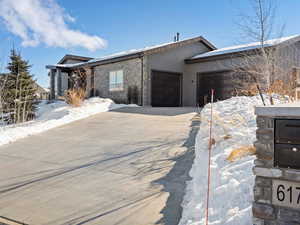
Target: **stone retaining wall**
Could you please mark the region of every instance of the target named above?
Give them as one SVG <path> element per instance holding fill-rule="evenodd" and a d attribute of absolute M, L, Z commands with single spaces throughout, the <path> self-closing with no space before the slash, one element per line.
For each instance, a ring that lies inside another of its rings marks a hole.
<path fill-rule="evenodd" d="M 300 182 L 300 171 L 287 169 L 274 168 L 274 117 L 263 116 L 257 115 L 257 140 L 254 144 L 257 150 L 257 157 L 253 171 L 256 176 L 254 190 L 254 199 L 252 211 L 253 211 L 253 225 L 300 225 L 300 210 L 278 206 L 272 204 L 272 183 L 274 179 Z M 277 117 L 275 118 L 295 119 L 295 117 Z"/>

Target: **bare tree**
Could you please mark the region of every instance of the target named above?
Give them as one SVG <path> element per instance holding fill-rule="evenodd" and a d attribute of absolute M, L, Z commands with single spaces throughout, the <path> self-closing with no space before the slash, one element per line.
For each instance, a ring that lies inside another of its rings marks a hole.
<path fill-rule="evenodd" d="M 259 48 L 254 50 L 250 54 L 246 53 L 244 55 L 243 65 L 242 68 L 254 79 L 259 89 L 262 86 L 270 86 L 270 81 L 271 73 L 272 65 L 271 67 L 272 55 L 267 50 L 267 45 L 266 41 L 269 40 L 273 33 L 275 13 L 276 8 L 274 4 L 274 0 L 250 0 L 252 8 L 252 13 L 248 14 L 243 14 L 240 16 L 241 20 L 240 25 L 239 23 L 240 28 L 244 34 L 246 36 L 253 41 L 258 42 Z M 261 84 L 265 82 L 265 85 Z"/>
<path fill-rule="evenodd" d="M 249 0 L 252 10 L 248 14 L 242 13 L 240 14 L 239 19 L 238 25 L 242 32 L 243 38 L 249 39 L 252 41 L 256 41 L 260 42 L 262 49 L 266 40 L 270 39 L 270 37 L 274 35 L 275 17 L 277 5 L 276 7 L 276 0 Z"/>
<path fill-rule="evenodd" d="M 242 14 L 240 17 L 240 21 L 239 26 L 243 34 L 256 43 L 245 47 L 246 51 L 240 54 L 240 60 L 237 65 L 233 65 L 235 69 L 234 74 L 243 74 L 248 77 L 248 81 L 247 85 L 254 82 L 258 91 L 262 98 L 263 103 L 264 101 L 262 93 L 270 91 L 270 87 L 279 79 L 283 81 L 286 85 L 292 83 L 292 68 L 296 66 L 297 64 L 298 57 L 296 44 L 282 38 L 282 34 L 284 26 L 280 26 L 279 32 L 275 33 L 274 29 L 275 25 L 276 1 L 270 0 L 250 0 L 252 8 L 252 13 L 248 14 Z M 272 37 L 276 37 L 276 39 L 270 40 Z"/>

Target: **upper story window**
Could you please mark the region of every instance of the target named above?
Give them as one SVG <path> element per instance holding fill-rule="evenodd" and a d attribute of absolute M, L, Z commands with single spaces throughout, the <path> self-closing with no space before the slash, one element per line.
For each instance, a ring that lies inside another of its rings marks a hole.
<path fill-rule="evenodd" d="M 109 90 L 112 91 L 122 91 L 124 87 L 123 86 L 123 70 L 119 70 L 117 71 L 111 71 L 109 74 Z"/>

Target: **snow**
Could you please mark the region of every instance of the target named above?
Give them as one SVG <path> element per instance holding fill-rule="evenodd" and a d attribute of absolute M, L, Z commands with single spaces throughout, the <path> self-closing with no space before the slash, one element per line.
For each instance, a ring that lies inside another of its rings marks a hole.
<path fill-rule="evenodd" d="M 289 103 L 277 105 L 267 106 L 260 107 L 256 107 L 256 111 L 255 109 L 256 115 L 258 115 L 270 117 L 274 116 L 291 117 L 298 117 L 300 114 L 300 102 L 298 99 L 297 101 Z"/>
<path fill-rule="evenodd" d="M 136 105 L 115 104 L 112 100 L 98 97 L 86 99 L 81 107 L 73 107 L 69 105 L 62 101 L 57 101 L 53 103 L 47 104 L 47 101 L 43 101 L 39 104 L 37 112 L 37 116 L 35 120 L 29 122 L 23 123 L 16 125 L 0 125 L 0 146 L 6 144 L 10 143 L 19 139 L 25 137 L 43 132 L 50 129 L 82 119 L 101 112 L 105 112 L 111 110 L 127 106 L 136 107 Z"/>
<path fill-rule="evenodd" d="M 223 101 L 213 103 L 213 137 L 217 143 L 212 147 L 211 168 L 211 188 L 210 190 L 209 225 L 252 225 L 251 207 L 254 178 L 252 171 L 254 156 L 246 156 L 234 162 L 230 162 L 226 159 L 232 150 L 240 147 L 252 145 L 256 138 L 256 118 L 254 114 L 254 106 L 262 106 L 259 96 L 251 97 L 240 96 Z M 179 225 L 205 225 L 205 215 L 207 184 L 207 174 L 208 150 L 210 110 L 211 105 L 207 104 L 201 112 L 201 123 L 199 132 L 196 139 L 195 156 L 194 162 L 190 174 L 192 180 L 188 181 L 184 200 L 182 204 L 183 208 L 183 213 Z M 227 135 L 231 135 L 229 139 L 223 138 Z M 276 103 L 280 102 L 277 97 Z"/>
<path fill-rule="evenodd" d="M 248 43 L 248 44 L 232 46 L 215 50 L 201 54 L 195 56 L 190 59 L 196 59 L 203 58 L 211 56 L 223 55 L 224 54 L 235 53 L 260 48 L 261 44 L 260 42 L 255 42 L 251 43 Z M 269 47 L 274 46 L 293 39 L 298 37 L 299 38 L 300 36 L 298 35 L 294 35 L 292 36 L 284 37 L 276 39 L 273 39 L 265 41 L 264 46 L 265 47 Z"/>
<path fill-rule="evenodd" d="M 48 88 L 42 87 L 45 92 L 49 92 L 50 94 L 50 89 Z"/>

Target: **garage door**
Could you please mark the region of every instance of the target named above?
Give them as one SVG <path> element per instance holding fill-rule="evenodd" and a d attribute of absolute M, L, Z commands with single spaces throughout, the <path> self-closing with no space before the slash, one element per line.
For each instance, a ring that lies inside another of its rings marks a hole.
<path fill-rule="evenodd" d="M 151 90 L 152 102 L 152 106 L 157 107 L 177 107 L 181 105 L 181 75 L 182 74 L 157 71 L 152 71 L 152 80 L 151 84 L 152 84 Z"/>
<path fill-rule="evenodd" d="M 231 74 L 233 73 L 230 71 L 222 71 L 224 72 L 206 73 L 198 73 L 197 78 L 197 100 L 198 104 L 202 107 L 203 106 L 207 103 L 211 101 L 211 89 L 214 89 L 215 91 L 214 101 L 221 100 L 223 100 L 231 97 L 234 91 L 234 83 Z"/>

